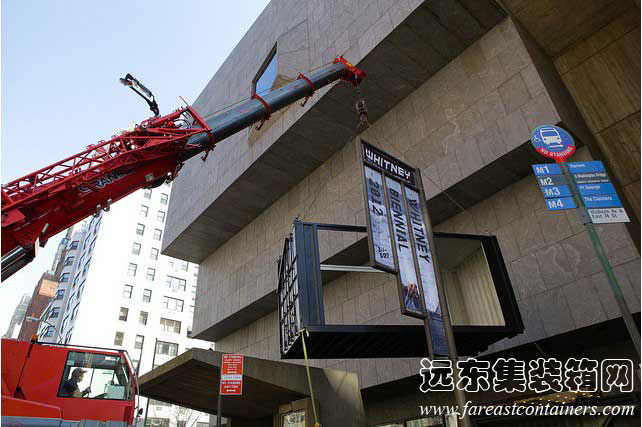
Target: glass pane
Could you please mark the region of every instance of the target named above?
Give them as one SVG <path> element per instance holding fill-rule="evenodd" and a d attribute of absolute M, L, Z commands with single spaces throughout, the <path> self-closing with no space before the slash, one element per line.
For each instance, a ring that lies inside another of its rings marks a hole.
<path fill-rule="evenodd" d="M 272 87 L 276 79 L 277 73 L 277 56 L 275 52 L 269 63 L 266 68 L 256 82 L 255 91 L 257 94 L 262 95 L 268 93 Z"/>

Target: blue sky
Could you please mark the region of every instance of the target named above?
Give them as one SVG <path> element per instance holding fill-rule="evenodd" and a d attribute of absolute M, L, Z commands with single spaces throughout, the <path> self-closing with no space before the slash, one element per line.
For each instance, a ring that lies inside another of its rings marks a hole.
<path fill-rule="evenodd" d="M 209 80 L 265 7 L 269 0 L 216 1 L 194 0 L 183 2 L 171 2 L 163 0 L 90 2 L 74 0 L 2 0 L 1 177 L 5 183 L 84 149 L 87 145 L 109 137 L 120 130 L 151 115 L 145 102 L 135 94 L 118 83 L 119 78 L 130 72 L 154 93 L 163 115 L 182 105 L 179 95 L 192 103 Z M 4 334 L 15 306 L 23 293 L 31 294 L 39 276 L 50 267 L 60 237 L 51 239 L 33 262 L 0 285 L 0 336 Z"/>

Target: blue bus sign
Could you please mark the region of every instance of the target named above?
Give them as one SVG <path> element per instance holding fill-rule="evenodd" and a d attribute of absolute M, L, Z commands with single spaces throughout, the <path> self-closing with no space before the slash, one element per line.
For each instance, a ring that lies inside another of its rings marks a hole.
<path fill-rule="evenodd" d="M 548 210 L 560 210 L 573 209 L 577 207 L 573 198 L 574 197 L 565 197 L 561 198 L 556 198 L 546 199 L 546 205 Z"/>
<path fill-rule="evenodd" d="M 563 175 L 559 165 L 554 163 L 550 163 L 548 164 L 536 164 L 532 165 L 533 170 L 536 176 L 551 175 Z"/>
<path fill-rule="evenodd" d="M 603 208 L 618 207 L 622 207 L 622 203 L 617 194 L 608 194 L 604 195 L 585 195 L 581 196 L 585 206 L 588 208 Z"/>
<path fill-rule="evenodd" d="M 575 146 L 572 136 L 564 129 L 556 126 L 548 125 L 545 125 L 536 127 L 531 136 L 531 141 L 537 152 L 545 156 L 559 161 L 563 161 L 572 155 L 575 151 Z"/>

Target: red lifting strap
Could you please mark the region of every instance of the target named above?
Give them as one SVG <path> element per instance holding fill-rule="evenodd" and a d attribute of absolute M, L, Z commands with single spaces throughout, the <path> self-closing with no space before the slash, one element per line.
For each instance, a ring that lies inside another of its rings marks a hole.
<path fill-rule="evenodd" d="M 255 93 L 254 93 L 251 98 L 259 100 L 263 105 L 265 108 L 266 112 L 266 116 L 256 128 L 256 130 L 260 130 L 262 127 L 265 121 L 270 119 L 271 115 L 271 110 L 269 105 L 262 97 Z"/>
<path fill-rule="evenodd" d="M 306 96 L 304 100 L 300 105 L 303 107 L 307 102 L 310 97 L 314 95 L 316 89 L 312 81 L 308 78 L 302 73 L 299 73 L 297 79 L 297 80 L 302 79 L 304 79 L 309 85 L 312 91 L 310 95 Z"/>

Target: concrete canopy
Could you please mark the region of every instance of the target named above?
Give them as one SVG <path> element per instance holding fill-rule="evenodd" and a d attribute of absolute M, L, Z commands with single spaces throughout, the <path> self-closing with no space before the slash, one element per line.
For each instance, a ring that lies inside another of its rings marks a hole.
<path fill-rule="evenodd" d="M 177 217 L 187 215 L 188 211 L 170 211 L 162 250 L 164 254 L 197 263 L 202 261 L 254 219 L 282 195 L 321 165 L 334 153 L 356 136 L 357 117 L 353 105 L 355 98 L 354 89 L 348 85 L 338 84 L 328 91 L 323 90 L 311 99 L 312 106 L 290 126 L 280 123 L 284 129 L 272 144 L 255 160 L 238 172 L 229 185 L 217 190 L 220 194 L 206 197 L 213 201 L 190 215 L 194 220 Z M 504 18 L 503 12 L 491 0 L 460 0 L 456 1 L 424 1 L 372 49 L 363 53 L 357 65 L 367 72 L 367 77 L 362 86 L 368 105 L 370 122 L 374 122 L 401 101 Z M 177 194 L 185 188 L 180 176 L 175 187 Z"/>
<path fill-rule="evenodd" d="M 212 414 L 216 413 L 222 353 L 215 351 L 193 348 L 139 378 L 140 391 L 143 396 Z M 224 397 L 222 415 L 233 420 L 256 420 L 270 418 L 277 413 L 280 406 L 309 396 L 307 376 L 303 365 L 266 360 L 244 356 L 243 395 Z M 353 414 L 356 426 L 363 417 L 363 406 L 356 374 L 341 371 L 310 367 L 316 400 L 319 405 L 322 419 L 329 425 L 340 425 L 334 423 L 333 413 Z"/>

